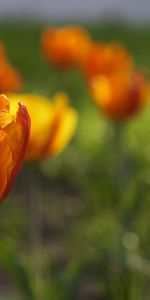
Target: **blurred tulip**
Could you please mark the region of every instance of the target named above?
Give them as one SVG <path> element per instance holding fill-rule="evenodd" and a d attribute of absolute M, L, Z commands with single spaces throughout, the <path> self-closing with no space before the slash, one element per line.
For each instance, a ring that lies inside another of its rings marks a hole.
<path fill-rule="evenodd" d="M 108 44 L 93 43 L 86 54 L 84 61 L 83 59 L 82 67 L 81 67 L 83 72 L 85 76 L 88 80 L 99 75 L 105 75 L 103 76 L 109 75 L 112 73 L 117 72 L 121 70 L 127 73 L 129 69 L 132 68 L 133 61 L 131 56 L 127 51 L 122 45 L 116 43 Z"/>
<path fill-rule="evenodd" d="M 11 105 L 9 105 L 9 101 L 5 95 L 1 94 L 0 97 L 0 202 L 2 202 L 8 194 L 15 180 L 23 161 L 27 146 L 29 138 L 30 126 L 30 119 L 27 111 L 24 105 L 19 102 L 19 109 L 17 104 L 15 112 L 11 110 Z"/>
<path fill-rule="evenodd" d="M 22 85 L 22 79 L 20 73 L 8 62 L 6 54 L 5 48 L 2 42 L 0 42 L 0 91 L 3 92 L 17 91 L 21 89 Z"/>
<path fill-rule="evenodd" d="M 148 81 L 144 73 L 140 71 L 135 72 L 131 74 L 132 73 L 127 74 L 123 73 L 116 73 L 110 76 L 106 76 L 100 75 L 98 76 L 90 82 L 90 87 L 92 96 L 94 100 L 98 106 L 104 113 L 108 117 L 114 120 L 120 120 L 120 121 L 133 116 L 137 114 L 143 107 L 147 101 L 148 95 L 149 86 Z"/>
<path fill-rule="evenodd" d="M 21 89 L 22 85 L 22 80 L 21 76 L 9 63 L 3 62 L 0 61 L 0 90 L 3 91 L 7 92 L 10 91 L 17 91 Z"/>
<path fill-rule="evenodd" d="M 48 62 L 52 62 L 55 66 L 59 68 L 66 69 L 72 67 L 78 66 L 84 58 L 88 50 L 91 43 L 91 40 L 89 35 L 83 28 L 76 26 L 65 26 L 61 28 L 50 28 L 43 32 L 42 37 L 42 47 L 44 55 Z"/>
<path fill-rule="evenodd" d="M 31 117 L 31 131 L 29 143 L 26 158 L 27 161 L 36 161 L 59 154 L 69 142 L 75 131 L 77 124 L 77 112 L 72 108 L 68 107 L 68 98 L 66 94 L 62 93 L 57 93 L 53 98 L 51 102 L 46 98 L 41 96 L 31 94 L 15 95 L 9 95 L 11 102 L 12 106 L 16 107 L 16 99 L 19 100 L 21 99 L 24 104 L 27 108 Z"/>

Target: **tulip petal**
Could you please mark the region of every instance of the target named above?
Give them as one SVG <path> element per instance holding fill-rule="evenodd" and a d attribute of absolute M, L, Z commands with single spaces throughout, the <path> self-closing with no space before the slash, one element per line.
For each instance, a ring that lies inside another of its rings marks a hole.
<path fill-rule="evenodd" d="M 55 104 L 54 102 L 55 108 L 55 116 L 52 131 L 48 145 L 46 151 L 46 156 L 56 155 L 62 151 L 69 142 L 72 137 L 73 136 L 76 129 L 78 120 L 78 116 L 76 110 L 68 106 L 68 98 L 65 94 L 61 93 L 58 93 L 54 98 Z"/>
<path fill-rule="evenodd" d="M 10 100 L 13 111 L 16 111 L 17 103 L 16 99 L 17 100 L 22 101 L 25 106 L 26 106 L 28 110 L 32 120 L 31 125 L 31 129 L 29 142 L 25 159 L 28 161 L 34 160 L 34 161 L 38 160 L 42 157 L 43 153 L 43 149 L 45 149 L 48 140 L 51 133 L 51 131 L 54 115 L 53 106 L 51 102 L 47 100 L 48 99 L 43 96 L 34 94 L 22 94 L 18 95 L 12 94 L 8 94 L 8 96 Z"/>
<path fill-rule="evenodd" d="M 13 119 L 10 113 L 10 122 L 6 122 L 5 126 L 0 127 L 0 154 L 1 152 L 0 159 L 0 202 L 2 202 L 9 192 L 15 180 L 23 161 L 27 146 L 29 137 L 30 129 L 30 119 L 27 111 L 25 107 L 21 104 L 20 104 L 17 112 Z M 5 98 L 1 96 L 0 99 L 0 112 L 2 107 L 6 110 L 6 114 L 8 114 L 9 107 L 9 103 L 6 97 Z M 1 121 L 1 114 L 0 119 Z"/>
<path fill-rule="evenodd" d="M 77 114 L 75 110 L 69 107 L 68 102 L 69 101 L 68 96 L 64 93 L 58 93 L 53 97 L 51 102 L 46 98 L 40 95 L 28 94 L 17 95 L 13 94 L 9 94 L 9 97 L 13 111 L 16 111 L 16 106 L 17 104 L 16 99 L 20 99 L 28 109 L 32 121 L 31 126 L 31 130 L 29 142 L 25 158 L 26 161 L 37 161 L 51 156 L 57 154 L 62 151 L 73 135 L 75 131 L 78 119 Z"/>

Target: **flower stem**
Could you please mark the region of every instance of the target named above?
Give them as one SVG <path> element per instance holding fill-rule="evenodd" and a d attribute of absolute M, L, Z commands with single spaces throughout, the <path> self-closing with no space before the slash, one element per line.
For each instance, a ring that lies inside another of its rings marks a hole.
<path fill-rule="evenodd" d="M 27 168 L 28 168 L 27 172 L 28 180 L 28 186 L 29 204 L 30 234 L 30 240 L 31 262 L 32 268 L 31 266 L 32 272 L 31 270 L 34 291 L 35 289 L 36 300 L 39 299 L 39 300 L 43 299 L 41 294 L 43 290 L 43 266 L 42 262 L 43 258 L 42 247 L 43 242 L 42 239 L 42 198 L 43 198 L 42 191 L 42 179 L 39 170 L 36 165 L 28 165 Z"/>

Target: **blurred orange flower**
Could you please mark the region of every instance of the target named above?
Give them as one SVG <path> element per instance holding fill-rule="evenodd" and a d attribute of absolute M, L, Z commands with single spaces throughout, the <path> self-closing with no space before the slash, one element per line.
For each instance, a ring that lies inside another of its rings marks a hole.
<path fill-rule="evenodd" d="M 112 73 L 117 72 L 121 70 L 125 72 L 129 72 L 128 71 L 132 66 L 133 62 L 132 57 L 122 45 L 116 43 L 108 44 L 93 43 L 87 52 L 84 60 L 83 60 L 81 69 L 88 80 L 98 75 L 109 75 Z"/>
<path fill-rule="evenodd" d="M 77 124 L 77 113 L 74 109 L 69 107 L 68 102 L 68 98 L 66 94 L 62 93 L 57 93 L 53 98 L 51 102 L 45 97 L 32 94 L 16 95 L 8 95 L 11 101 L 11 105 L 16 107 L 17 102 L 15 101 L 21 99 L 24 104 L 27 108 L 31 117 L 31 131 L 29 143 L 26 156 L 26 161 L 37 161 L 51 156 L 56 155 L 62 151 L 69 142 L 75 131 Z"/>
<path fill-rule="evenodd" d="M 64 69 L 72 67 L 78 66 L 83 59 L 84 59 L 85 55 L 88 50 L 91 43 L 91 40 L 89 34 L 82 28 L 78 26 L 63 26 L 65 27 L 57 28 L 50 28 L 44 31 L 42 35 L 42 47 L 44 55 L 48 62 L 52 62 L 56 67 Z"/>
<path fill-rule="evenodd" d="M 148 94 L 149 86 L 148 81 L 145 75 L 142 71 L 136 71 L 138 72 L 125 74 L 126 73 L 119 73 L 111 74 L 111 76 L 106 76 L 100 75 L 91 80 L 90 84 L 90 88 L 93 99 L 101 110 L 103 111 L 106 116 L 112 119 L 117 121 L 126 119 L 133 116 L 139 112 L 145 104 L 148 98 Z"/>
<path fill-rule="evenodd" d="M 18 91 L 22 86 L 22 79 L 20 73 L 8 62 L 6 54 L 5 48 L 2 42 L 0 42 L 0 90 L 1 92 Z"/>
<path fill-rule="evenodd" d="M 9 101 L 5 95 L 1 94 L 0 97 L 0 202 L 2 202 L 8 194 L 15 180 L 23 161 L 27 146 L 29 138 L 30 128 L 30 119 L 27 111 L 24 105 L 19 102 L 19 109 L 17 106 L 15 111 L 12 111 L 10 104 L 9 106 Z"/>

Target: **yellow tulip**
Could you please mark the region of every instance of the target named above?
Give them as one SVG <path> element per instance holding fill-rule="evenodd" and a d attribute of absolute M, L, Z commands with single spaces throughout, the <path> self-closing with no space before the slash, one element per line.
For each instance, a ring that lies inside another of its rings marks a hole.
<path fill-rule="evenodd" d="M 57 93 L 50 102 L 46 97 L 38 95 L 30 94 L 17 94 L 19 95 L 10 94 L 9 97 L 12 107 L 16 108 L 17 102 L 21 100 L 23 104 L 27 107 L 31 118 L 31 131 L 30 136 L 29 143 L 26 155 L 26 161 L 36 161 L 56 155 L 62 151 L 69 142 L 73 135 L 76 129 L 78 117 L 76 110 L 70 107 L 68 103 L 68 96 L 64 93 Z"/>

